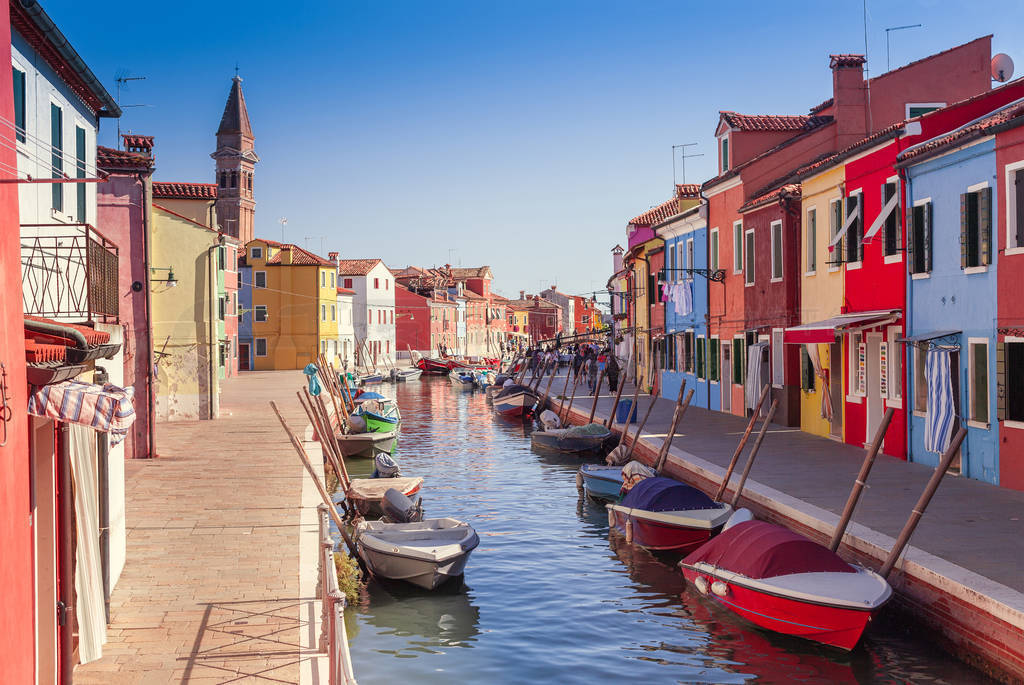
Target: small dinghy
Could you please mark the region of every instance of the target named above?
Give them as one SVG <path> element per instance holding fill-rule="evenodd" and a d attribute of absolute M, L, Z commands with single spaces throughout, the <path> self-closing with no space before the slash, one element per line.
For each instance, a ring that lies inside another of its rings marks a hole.
<path fill-rule="evenodd" d="M 394 477 L 392 478 L 361 478 L 351 480 L 349 488 L 344 495 L 360 514 L 367 516 L 380 516 L 387 512 L 382 507 L 382 501 L 389 490 L 393 489 L 407 498 L 419 493 L 424 479 L 420 477 Z"/>
<path fill-rule="evenodd" d="M 761 627 L 848 650 L 856 645 L 874 612 L 891 597 L 891 589 L 885 579 L 870 570 L 847 563 L 832 551 L 786 528 L 766 522 L 751 520 L 730 527 L 683 559 L 679 564 L 685 578 L 703 594 L 715 600 L 740 616 Z"/>
<path fill-rule="evenodd" d="M 528 415 L 532 410 L 538 399 L 537 395 L 526 386 L 514 384 L 504 388 L 493 396 L 493 405 L 495 412 L 504 416 L 513 417 Z"/>
<path fill-rule="evenodd" d="M 698 489 L 670 478 L 657 476 L 640 480 L 618 504 L 608 504 L 609 524 L 625 534 L 627 539 L 640 546 L 650 549 L 687 552 L 706 542 L 721 530 L 733 511 L 729 505 L 715 502 Z"/>
<path fill-rule="evenodd" d="M 471 552 L 479 545 L 479 538 L 474 529 L 467 523 L 450 518 L 441 518 L 405 523 L 391 523 L 380 521 L 363 521 L 356 526 L 355 535 L 358 553 L 373 574 L 392 580 L 402 580 L 431 591 L 448 580 L 462 575 Z"/>
<path fill-rule="evenodd" d="M 417 368 L 428 375 L 447 375 L 450 370 L 447 363 L 443 360 L 431 358 L 421 358 L 417 363 Z"/>
<path fill-rule="evenodd" d="M 585 426 L 573 426 L 566 428 L 546 428 L 542 430 L 534 431 L 531 435 L 531 442 L 534 447 L 563 452 L 574 453 L 581 453 L 597 451 L 601 448 L 605 440 L 611 436 L 611 432 L 600 423 L 592 423 Z"/>
<path fill-rule="evenodd" d="M 385 432 L 363 432 L 346 434 L 336 433 L 337 441 L 344 457 L 355 457 L 372 458 L 379 452 L 393 453 L 398 431 L 393 430 Z"/>
<path fill-rule="evenodd" d="M 579 470 L 579 485 L 583 486 L 590 497 L 601 500 L 616 501 L 619 496 L 623 481 L 622 466 L 610 466 L 594 464 L 583 464 Z"/>
<path fill-rule="evenodd" d="M 454 386 L 464 389 L 472 389 L 476 383 L 472 372 L 464 369 L 457 368 L 452 370 L 449 375 L 449 379 Z"/>
<path fill-rule="evenodd" d="M 424 372 L 418 368 L 400 369 L 392 369 L 391 375 L 394 382 L 404 382 L 419 379 Z"/>

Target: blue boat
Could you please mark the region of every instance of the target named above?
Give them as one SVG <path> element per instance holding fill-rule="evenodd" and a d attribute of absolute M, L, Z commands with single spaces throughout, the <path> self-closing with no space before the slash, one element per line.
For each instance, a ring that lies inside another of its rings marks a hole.
<path fill-rule="evenodd" d="M 449 375 L 450 380 L 454 386 L 464 389 L 472 389 L 475 385 L 475 380 L 473 375 L 470 371 L 456 368 L 451 371 Z"/>
<path fill-rule="evenodd" d="M 623 481 L 622 466 L 609 466 L 593 464 L 583 464 L 579 470 L 578 474 L 589 496 L 598 499 L 613 501 L 618 500 Z"/>

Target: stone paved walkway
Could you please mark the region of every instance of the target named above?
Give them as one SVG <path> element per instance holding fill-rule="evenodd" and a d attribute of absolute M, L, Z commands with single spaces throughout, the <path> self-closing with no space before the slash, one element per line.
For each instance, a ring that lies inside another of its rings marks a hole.
<path fill-rule="evenodd" d="M 299 372 L 253 372 L 224 383 L 221 418 L 213 421 L 171 423 L 158 425 L 159 459 L 129 462 L 126 467 L 127 523 L 127 564 L 112 596 L 109 636 L 102 660 L 76 668 L 75 683 L 220 683 L 241 682 L 294 683 L 310 681 L 321 665 L 315 639 L 320 604 L 314 601 L 316 569 L 316 503 L 303 488 L 304 471 L 267 403 L 274 398 L 299 436 L 308 424 L 294 394 L 303 381 Z"/>

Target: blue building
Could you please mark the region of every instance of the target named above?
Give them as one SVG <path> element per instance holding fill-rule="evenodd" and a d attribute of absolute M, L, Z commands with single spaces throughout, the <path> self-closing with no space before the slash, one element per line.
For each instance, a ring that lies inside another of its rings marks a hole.
<path fill-rule="evenodd" d="M 665 268 L 661 285 L 667 289 L 669 299 L 663 302 L 665 309 L 665 357 L 662 361 L 662 395 L 674 401 L 678 396 L 680 385 L 685 379 L 687 388 L 695 391 L 690 405 L 717 410 L 721 407 L 720 384 L 717 380 L 709 381 L 712 361 L 709 357 L 710 344 L 708 337 L 708 281 L 704 276 L 688 273 L 685 269 L 708 269 L 708 239 L 706 223 L 699 206 L 694 206 L 653 227 L 657 236 L 665 241 Z"/>
<path fill-rule="evenodd" d="M 905 400 L 912 403 L 908 415 L 908 458 L 913 461 L 936 466 L 940 454 L 925 449 L 926 417 L 928 405 L 925 361 L 929 348 L 946 349 L 950 356 L 950 372 L 955 415 L 952 431 L 965 424 L 969 432 L 961 448 L 960 469 L 963 475 L 997 485 L 999 480 L 999 430 L 996 418 L 997 390 L 995 357 L 997 308 L 997 244 L 993 229 L 997 204 L 995 142 L 990 137 L 957 146 L 948 135 L 950 145 L 940 139 L 915 146 L 900 156 L 907 180 L 907 250 L 901 257 L 908 261 L 907 314 L 908 373 Z"/>
<path fill-rule="evenodd" d="M 252 267 L 248 265 L 244 254 L 238 258 L 238 290 L 237 294 L 238 302 L 238 351 L 239 371 L 253 370 L 253 360 L 256 353 L 253 331 L 253 274 Z M 265 348 L 261 353 L 266 354 Z"/>

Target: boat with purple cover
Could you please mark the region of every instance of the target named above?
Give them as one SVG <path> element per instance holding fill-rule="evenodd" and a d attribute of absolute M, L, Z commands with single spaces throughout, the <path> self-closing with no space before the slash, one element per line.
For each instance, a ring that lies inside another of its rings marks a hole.
<path fill-rule="evenodd" d="M 609 525 L 626 535 L 627 540 L 645 548 L 686 552 L 704 543 L 720 531 L 732 513 L 732 507 L 723 503 L 718 503 L 696 488 L 670 478 L 656 476 L 639 481 L 617 504 L 608 504 Z"/>

